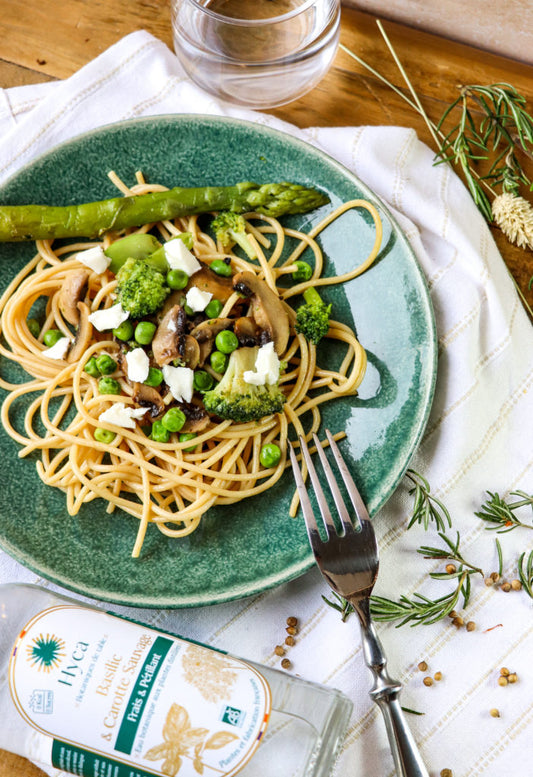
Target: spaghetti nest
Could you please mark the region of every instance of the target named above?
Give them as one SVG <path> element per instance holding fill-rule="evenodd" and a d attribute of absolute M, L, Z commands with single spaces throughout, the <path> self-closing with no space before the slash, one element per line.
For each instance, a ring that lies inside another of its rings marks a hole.
<path fill-rule="evenodd" d="M 118 508 L 140 520 L 132 555 L 138 557 L 148 525 L 154 523 L 163 534 L 180 538 L 194 531 L 205 512 L 214 505 L 227 505 L 266 491 L 279 480 L 287 465 L 286 451 L 291 427 L 308 441 L 320 425 L 320 405 L 335 398 L 355 395 L 366 370 L 366 354 L 351 328 L 330 318 L 327 340 L 340 343 L 344 354 L 337 370 L 317 365 L 317 347 L 296 331 L 296 309 L 289 302 L 309 288 L 341 283 L 355 278 L 370 266 L 379 251 L 382 234 L 380 216 L 371 203 L 356 199 L 337 208 L 307 234 L 283 227 L 278 220 L 255 213 L 246 214 L 247 232 L 258 259 L 244 259 L 239 251 L 223 249 L 209 233 L 201 230 L 198 217 L 146 225 L 139 231 L 157 233 L 162 242 L 184 232 L 192 233 L 192 251 L 201 264 L 209 266 L 214 260 L 229 260 L 233 273 L 251 272 L 276 294 L 289 319 L 289 340 L 280 358 L 283 368 L 278 383 L 285 397 L 282 411 L 245 424 L 212 416 L 192 440 L 180 441 L 180 435 L 173 433 L 167 443 L 152 439 L 146 418 L 137 420 L 132 429 L 101 422 L 98 417 L 118 399 L 128 407 L 136 404 L 135 387 L 122 367 L 120 342 L 109 332 L 98 332 L 89 325 L 81 356 L 75 347 L 62 359 L 49 359 L 42 337 L 52 328 L 73 339 L 75 333 L 63 316 L 58 296 L 70 275 L 81 267 L 76 254 L 96 245 L 92 242 L 53 248 L 50 241 L 37 242 L 37 255 L 11 283 L 0 301 L 2 342 L 0 355 L 19 364 L 32 378 L 16 385 L 0 377 L 0 384 L 8 393 L 2 407 L 1 420 L 8 434 L 22 446 L 19 456 L 38 455 L 37 471 L 43 483 L 64 490 L 69 515 L 76 516 L 83 504 L 98 498 L 105 500 L 109 514 Z M 324 258 L 316 237 L 343 212 L 356 208 L 365 209 L 375 222 L 375 243 L 370 253 L 359 266 L 341 276 L 323 276 Z M 108 269 L 100 274 L 90 271 L 83 302 L 89 311 L 102 310 L 116 304 L 116 278 Z M 119 364 L 113 377 L 120 386 L 120 397 L 99 393 L 98 380 L 85 370 L 88 360 L 107 353 Z M 304 282 L 294 282 L 291 275 L 304 251 L 311 256 L 312 276 Z M 264 445 L 275 442 L 282 453 L 278 465 L 264 468 L 259 457 Z M 219 316 L 233 318 L 238 307 L 242 316 L 243 298 L 231 292 Z M 165 188 L 145 184 L 141 176 L 131 189 L 116 181 L 125 194 L 137 194 Z M 32 330 L 29 321 L 39 303 L 43 309 L 39 333 Z M 95 430 L 103 427 L 112 433 L 110 443 L 95 440 Z M 124 235 L 108 233 L 101 244 L 104 248 Z M 204 367 L 217 380 L 221 378 L 208 365 Z M 165 401 L 165 386 L 156 389 Z"/>

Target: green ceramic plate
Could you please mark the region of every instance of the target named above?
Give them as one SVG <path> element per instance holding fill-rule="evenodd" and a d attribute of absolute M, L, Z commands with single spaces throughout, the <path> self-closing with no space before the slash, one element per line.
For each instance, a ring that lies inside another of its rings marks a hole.
<path fill-rule="evenodd" d="M 319 187 L 330 195 L 332 206 L 358 196 L 376 202 L 383 216 L 386 234 L 378 262 L 362 277 L 323 293 L 334 304 L 335 318 L 354 326 L 369 356 L 369 367 L 358 398 L 330 403 L 323 410 L 324 425 L 335 431 L 346 430 L 347 438 L 341 445 L 373 515 L 392 493 L 406 469 L 426 423 L 433 394 L 436 366 L 436 346 L 434 320 L 424 278 L 402 232 L 367 187 L 332 159 L 304 143 L 269 128 L 229 119 L 199 116 L 164 116 L 130 121 L 101 128 L 56 148 L 18 172 L 0 191 L 0 202 L 68 204 L 117 195 L 106 174 L 113 169 L 127 182 L 134 182 L 135 171 L 142 170 L 148 179 L 172 186 L 227 184 L 244 180 L 271 181 L 290 180 Z M 293 490 L 290 472 L 269 493 L 236 505 L 210 510 L 195 533 L 184 540 L 170 540 L 151 527 L 139 560 L 130 557 L 137 526 L 136 520 L 124 514 L 107 515 L 102 503 L 92 502 L 75 518 L 68 516 L 61 491 L 41 485 L 32 459 L 17 459 L 18 446 L 1 430 L 2 486 L 0 493 L 0 544 L 14 558 L 43 576 L 74 591 L 107 601 L 145 607 L 184 607 L 217 603 L 254 594 L 299 576 L 313 564 L 302 520 L 289 518 L 287 510 Z M 328 272 L 342 273 L 366 256 L 374 241 L 373 226 L 361 211 L 340 217 L 320 238 L 328 260 Z M 34 252 L 31 244 L 4 244 L 0 246 L 1 285 L 5 286 Z M 329 205 L 307 215 L 290 218 L 291 223 L 306 230 L 322 218 Z M 322 363 L 337 356 L 331 352 L 321 354 Z M 3 364 L 4 374 L 14 368 Z"/>

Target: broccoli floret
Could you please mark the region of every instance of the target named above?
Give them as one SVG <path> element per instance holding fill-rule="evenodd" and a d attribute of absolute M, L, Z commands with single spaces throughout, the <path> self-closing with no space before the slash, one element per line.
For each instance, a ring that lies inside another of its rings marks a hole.
<path fill-rule="evenodd" d="M 303 295 L 305 302 L 296 310 L 296 331 L 304 335 L 306 339 L 312 342 L 316 345 L 327 334 L 329 327 L 329 320 L 331 309 L 331 305 L 326 305 L 314 287 L 310 287 L 304 291 Z"/>
<path fill-rule="evenodd" d="M 243 216 L 231 211 L 223 211 L 218 214 L 212 222 L 211 226 L 215 233 L 216 239 L 220 242 L 224 249 L 228 250 L 236 242 L 251 260 L 256 259 L 256 252 L 246 232 L 246 221 Z"/>
<path fill-rule="evenodd" d="M 165 276 L 144 261 L 128 258 L 116 275 L 118 283 L 117 288 L 118 299 L 124 310 L 128 311 L 133 319 L 138 319 L 156 312 L 163 304 L 171 290 L 165 284 Z"/>
<path fill-rule="evenodd" d="M 286 398 L 279 387 L 279 383 L 260 385 L 252 385 L 244 381 L 244 372 L 249 371 L 254 371 L 258 352 L 258 347 L 248 348 L 238 348 L 231 353 L 226 371 L 217 386 L 203 395 L 204 406 L 207 411 L 221 418 L 230 420 L 240 423 L 247 423 L 275 413 L 281 412 Z"/>

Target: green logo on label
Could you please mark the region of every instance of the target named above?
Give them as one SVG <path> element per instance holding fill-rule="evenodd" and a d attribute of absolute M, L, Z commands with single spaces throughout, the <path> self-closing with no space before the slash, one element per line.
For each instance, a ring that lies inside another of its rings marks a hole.
<path fill-rule="evenodd" d="M 244 712 L 241 710 L 227 705 L 224 709 L 221 720 L 226 723 L 230 725 L 240 727 L 244 719 Z"/>
<path fill-rule="evenodd" d="M 54 668 L 58 666 L 65 655 L 64 650 L 66 642 L 52 634 L 40 635 L 34 638 L 31 643 L 27 646 L 27 659 L 32 667 L 36 666 L 39 671 L 49 672 Z"/>

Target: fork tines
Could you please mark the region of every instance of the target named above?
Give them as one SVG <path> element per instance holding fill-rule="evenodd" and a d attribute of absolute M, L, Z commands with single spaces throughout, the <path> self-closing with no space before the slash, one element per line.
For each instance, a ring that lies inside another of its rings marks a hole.
<path fill-rule="evenodd" d="M 318 437 L 313 433 L 313 437 L 325 476 L 332 494 L 342 526 L 342 536 L 355 530 L 349 513 L 343 499 L 334 474 Z M 328 506 L 327 501 L 305 440 L 301 435 L 299 441 L 306 467 L 309 473 L 328 539 L 338 533 Z M 336 443 L 329 430 L 325 431 L 334 458 L 345 485 L 349 497 L 359 522 L 369 519 L 368 513 L 359 492 Z M 292 445 L 289 445 L 291 461 L 304 517 L 308 531 L 319 535 L 318 528 L 300 468 Z"/>

